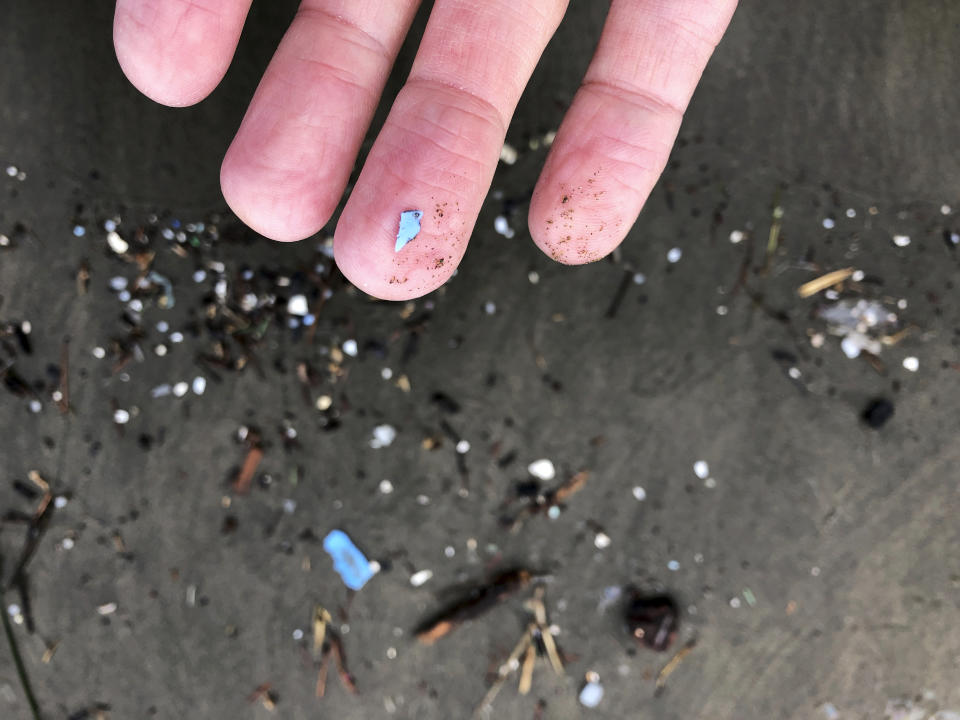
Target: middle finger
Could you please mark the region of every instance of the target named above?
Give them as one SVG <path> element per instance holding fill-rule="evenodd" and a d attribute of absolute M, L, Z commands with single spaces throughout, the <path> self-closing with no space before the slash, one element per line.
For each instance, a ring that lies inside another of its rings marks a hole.
<path fill-rule="evenodd" d="M 459 263 L 493 176 L 508 124 L 525 85 L 566 8 L 568 0 L 437 0 L 407 82 L 397 98 L 340 218 L 335 235 L 335 257 L 342 272 L 361 289 L 382 299 L 407 299 L 428 293 L 446 281 Z M 409 210 L 422 210 L 420 233 L 399 252 L 395 251 L 400 214 Z"/>

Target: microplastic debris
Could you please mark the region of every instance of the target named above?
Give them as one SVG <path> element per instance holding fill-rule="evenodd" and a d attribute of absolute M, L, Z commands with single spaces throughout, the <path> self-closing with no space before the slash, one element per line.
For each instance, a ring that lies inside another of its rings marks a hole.
<path fill-rule="evenodd" d="M 704 486 L 709 489 L 714 489 L 717 484 L 716 480 L 712 477 L 707 477 L 704 481 Z"/>
<path fill-rule="evenodd" d="M 221 278 L 216 281 L 214 288 L 214 292 L 219 302 L 223 302 L 226 300 L 227 292 L 227 282 L 225 278 Z"/>
<path fill-rule="evenodd" d="M 194 272 L 192 276 L 193 280 L 197 283 L 202 283 L 206 278 L 206 271 L 202 269 L 199 269 Z"/>
<path fill-rule="evenodd" d="M 157 356 L 163 357 L 167 354 L 168 350 L 167 346 L 161 343 L 154 347 L 154 351 Z"/>
<path fill-rule="evenodd" d="M 817 566 L 815 566 L 811 568 L 810 572 L 811 576 L 816 577 L 818 577 L 821 573 L 821 568 Z"/>
<path fill-rule="evenodd" d="M 384 367 L 381 371 L 381 375 L 382 379 L 386 380 L 390 380 L 393 375 L 392 369 Z"/>
<path fill-rule="evenodd" d="M 917 372 L 919 368 L 919 359 L 913 356 L 909 356 L 903 359 L 902 364 L 905 369 L 911 372 Z"/>
<path fill-rule="evenodd" d="M 674 560 L 670 560 L 667 564 L 667 568 L 671 571 L 677 571 L 680 569 L 680 565 L 678 561 Z"/>
<path fill-rule="evenodd" d="M 853 208 L 848 208 L 845 212 L 846 217 L 851 219 L 856 217 L 857 213 L 855 209 Z"/>
<path fill-rule="evenodd" d="M 822 222 L 822 226 L 826 229 L 833 229 L 835 226 L 835 222 L 832 218 L 824 218 Z"/>
<path fill-rule="evenodd" d="M 74 547 L 75 543 L 73 539 L 69 537 L 65 537 L 61 543 L 62 548 L 66 550 L 70 550 Z"/>
<path fill-rule="evenodd" d="M 115 220 L 111 219 L 107 219 L 104 223 L 104 230 L 108 232 L 112 232 L 116 230 L 117 224 Z"/>
<path fill-rule="evenodd" d="M 742 594 L 747 603 L 751 607 L 755 607 L 757 603 L 756 598 L 754 594 L 750 588 L 744 588 Z"/>
<path fill-rule="evenodd" d="M 151 397 L 156 398 L 164 397 L 172 393 L 172 388 L 170 384 L 165 383 L 154 387 L 151 391 Z"/>
<path fill-rule="evenodd" d="M 540 459 L 531 463 L 527 468 L 530 475 L 542 481 L 550 481 L 555 477 L 556 473 L 554 465 L 550 459 Z"/>
<path fill-rule="evenodd" d="M 358 345 L 356 339 L 348 339 L 343 342 L 342 347 L 343 352 L 347 355 L 351 357 L 356 357 L 358 353 Z"/>
<path fill-rule="evenodd" d="M 903 310 L 905 310 L 908 306 L 908 301 L 904 298 L 902 298 L 897 301 L 897 305 L 898 309 Z"/>
<path fill-rule="evenodd" d="M 646 281 L 646 277 L 644 273 L 638 272 L 633 275 L 633 280 L 634 284 L 639 285 L 643 285 Z"/>
<path fill-rule="evenodd" d="M 827 702 L 822 705 L 820 709 L 826 719 L 827 720 L 837 720 L 839 717 L 839 712 L 834 704 Z"/>
<path fill-rule="evenodd" d="M 604 688 L 598 681 L 587 682 L 581 690 L 579 696 L 579 702 L 584 706 L 590 708 L 594 708 L 598 706 L 602 700 L 604 693 Z"/>
<path fill-rule="evenodd" d="M 18 173 L 18 167 L 11 165 L 6 168 L 6 172 L 9 177 L 15 177 Z"/>
<path fill-rule="evenodd" d="M 169 339 L 171 343 L 179 343 L 183 342 L 184 338 L 183 334 L 177 331 L 170 333 Z"/>
<path fill-rule="evenodd" d="M 206 379 L 202 376 L 198 376 L 193 379 L 192 384 L 192 391 L 198 396 L 203 394 L 205 390 L 206 386 Z"/>
<path fill-rule="evenodd" d="M 729 241 L 733 244 L 738 244 L 743 241 L 745 237 L 745 233 L 740 230 L 732 230 L 729 236 Z"/>
<path fill-rule="evenodd" d="M 855 282 L 862 282 L 865 277 L 865 273 L 861 270 L 856 270 L 851 274 L 851 279 Z"/>
<path fill-rule="evenodd" d="M 644 488 L 640 486 L 635 486 L 632 491 L 633 497 L 639 501 L 643 501 L 647 498 L 647 494 Z"/>
<path fill-rule="evenodd" d="M 91 353 L 94 357 L 98 359 L 102 359 L 105 357 L 106 353 L 104 348 L 98 346 L 91 349 Z"/>
<path fill-rule="evenodd" d="M 292 632 L 292 636 L 295 641 L 299 641 L 303 639 L 304 633 L 302 629 L 297 628 Z"/>
<path fill-rule="evenodd" d="M 173 385 L 172 391 L 175 397 L 179 398 L 185 396 L 189 388 L 188 383 L 181 381 Z"/>
<path fill-rule="evenodd" d="M 116 254 L 125 254 L 129 248 L 128 243 L 124 240 L 114 230 L 107 233 L 107 242 L 109 246 Z"/>
<path fill-rule="evenodd" d="M 407 244 L 417 236 L 421 229 L 421 225 L 420 221 L 424 213 L 419 210 L 408 210 L 401 213 L 398 232 L 396 240 L 395 252 L 399 252 Z"/>
<path fill-rule="evenodd" d="M 316 401 L 316 405 L 317 409 L 321 411 L 325 411 L 329 409 L 332 405 L 332 398 L 328 395 L 320 395 Z"/>
<path fill-rule="evenodd" d="M 946 204 L 943 204 L 940 209 L 941 214 L 946 215 L 947 215 L 951 214 L 952 210 L 951 206 Z"/>
<path fill-rule="evenodd" d="M 802 374 L 798 367 L 790 367 L 788 370 L 788 376 L 792 379 L 799 380 Z"/>
<path fill-rule="evenodd" d="M 699 479 L 704 479 L 709 476 L 709 468 L 707 462 L 703 460 L 697 460 L 693 466 L 694 472 Z"/>
<path fill-rule="evenodd" d="M 117 291 L 121 291 L 127 288 L 128 282 L 128 278 L 121 276 L 117 276 L 110 279 L 109 284 L 112 290 Z"/>
<path fill-rule="evenodd" d="M 379 484 L 379 489 L 380 493 L 385 494 L 391 494 L 394 490 L 394 486 L 392 482 L 388 479 L 383 479 Z"/>
<path fill-rule="evenodd" d="M 360 590 L 374 574 L 369 561 L 342 530 L 331 530 L 323 540 L 323 548 L 333 559 L 334 569 L 341 577 L 345 585 L 352 590 Z"/>
<path fill-rule="evenodd" d="M 142 312 L 143 308 L 143 302 L 136 298 L 131 300 L 128 304 L 128 308 L 133 311 L 138 313 Z"/>
<path fill-rule="evenodd" d="M 433 574 L 432 570 L 426 569 L 414 573 L 410 578 L 410 584 L 414 587 L 420 587 L 432 578 Z"/>
<path fill-rule="evenodd" d="M 39 400 L 32 399 L 29 404 L 29 409 L 34 413 L 38 413 L 42 410 L 42 405 Z"/>
<path fill-rule="evenodd" d="M 528 281 L 532 284 L 536 284 L 539 282 L 540 278 L 539 274 L 535 271 L 530 271 L 528 274 Z"/>
<path fill-rule="evenodd" d="M 729 310 L 728 306 L 724 305 L 718 305 L 716 309 L 717 316 L 725 316 L 728 314 Z"/>
<path fill-rule="evenodd" d="M 905 247 L 909 246 L 911 242 L 911 238 L 906 235 L 897 234 L 899 235 L 894 235 L 892 239 L 894 244 L 898 247 Z"/>
<path fill-rule="evenodd" d="M 669 250 L 667 254 L 667 259 L 669 263 L 677 263 L 681 259 L 682 255 L 682 249 L 678 247 L 674 247 Z"/>
<path fill-rule="evenodd" d="M 465 454 L 469 451 L 471 446 L 468 440 L 460 440 L 456 445 L 456 452 L 459 454 Z"/>
<path fill-rule="evenodd" d="M 158 300 L 158 304 L 165 309 L 173 308 L 175 304 L 175 300 L 172 283 L 167 277 L 155 271 L 151 271 L 147 277 L 147 280 L 158 285 L 162 288 L 162 294 Z"/>
<path fill-rule="evenodd" d="M 68 498 L 61 495 L 54 498 L 54 507 L 57 509 L 61 509 L 65 507 L 68 503 Z"/>
<path fill-rule="evenodd" d="M 739 597 L 732 597 L 729 601 L 730 607 L 736 609 L 741 607 L 741 602 Z"/>
<path fill-rule="evenodd" d="M 430 499 L 427 495 L 423 494 L 418 494 L 416 498 L 417 505 L 425 506 L 430 503 Z"/>
<path fill-rule="evenodd" d="M 305 316 L 308 312 L 308 305 L 307 298 L 302 294 L 298 294 L 290 297 L 287 304 L 287 310 L 288 314 L 296 316 Z"/>
<path fill-rule="evenodd" d="M 7 608 L 8 615 L 12 617 L 20 614 L 21 610 L 20 606 L 12 602 Z"/>
<path fill-rule="evenodd" d="M 494 224 L 494 228 L 497 233 L 509 239 L 515 236 L 515 232 L 509 225 L 507 217 L 502 215 L 500 215 L 495 218 Z"/>
<path fill-rule="evenodd" d="M 494 302 L 490 301 L 485 303 L 484 308 L 485 314 L 492 315 L 496 313 L 496 306 Z"/>
<path fill-rule="evenodd" d="M 98 606 L 97 610 L 100 615 L 104 616 L 112 614 L 117 610 L 118 607 L 116 602 L 111 602 Z"/>
<path fill-rule="evenodd" d="M 371 448 L 377 449 L 386 447 L 392 444 L 396 437 L 396 429 L 388 424 L 376 426 L 373 430 L 373 436 L 369 442 Z"/>
<path fill-rule="evenodd" d="M 596 534 L 594 540 L 594 545 L 599 549 L 603 549 L 607 547 L 611 544 L 611 538 L 605 533 L 601 531 Z"/>
<path fill-rule="evenodd" d="M 456 551 L 454 547 L 449 545 L 445 547 L 444 552 L 445 557 L 450 558 L 455 557 Z"/>
<path fill-rule="evenodd" d="M 517 150 L 511 145 L 505 142 L 501 149 L 499 160 L 508 165 L 512 165 L 516 162 L 518 155 Z"/>
<path fill-rule="evenodd" d="M 558 519 L 561 513 L 561 509 L 556 505 L 551 505 L 547 511 L 547 515 L 549 519 L 553 520 Z"/>
<path fill-rule="evenodd" d="M 295 500 L 287 498 L 283 500 L 283 509 L 284 513 L 288 514 L 292 514 L 295 512 L 297 504 Z"/>
<path fill-rule="evenodd" d="M 117 424 L 123 425 L 127 423 L 130 418 L 130 414 L 127 410 L 123 409 L 118 409 L 114 411 L 113 417 L 113 421 Z"/>

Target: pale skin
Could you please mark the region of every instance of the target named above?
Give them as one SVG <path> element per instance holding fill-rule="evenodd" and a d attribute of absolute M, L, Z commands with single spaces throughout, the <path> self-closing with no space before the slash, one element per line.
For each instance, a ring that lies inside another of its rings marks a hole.
<path fill-rule="evenodd" d="M 442 286 L 460 262 L 494 175 L 510 118 L 545 46 L 563 18 L 569 0 L 436 0 L 412 69 L 379 134 L 341 214 L 334 235 L 335 260 L 346 277 L 363 291 L 382 299 L 406 301 Z M 624 240 L 663 169 L 691 96 L 736 7 L 736 0 L 613 0 L 600 42 L 582 83 L 560 127 L 534 191 L 527 220 L 533 241 L 551 258 L 570 265 L 600 260 Z M 330 220 L 342 196 L 395 57 L 413 19 L 419 0 L 304 0 L 263 77 L 221 167 L 221 187 L 227 203 L 243 222 L 270 239 L 295 242 L 315 234 Z M 133 84 L 153 100 L 169 106 L 188 106 L 205 98 L 221 80 L 232 58 L 251 0 L 117 0 L 113 37 L 120 65 Z M 424 211 L 420 233 L 399 252 L 394 252 L 400 213 L 415 208 Z"/>

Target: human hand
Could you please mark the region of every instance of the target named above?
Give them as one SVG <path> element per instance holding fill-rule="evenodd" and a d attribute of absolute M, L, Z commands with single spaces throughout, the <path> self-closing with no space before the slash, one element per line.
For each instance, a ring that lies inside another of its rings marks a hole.
<path fill-rule="evenodd" d="M 333 238 L 335 258 L 343 274 L 363 291 L 383 299 L 401 300 L 420 296 L 445 283 L 460 262 L 496 168 L 508 125 L 524 87 L 566 9 L 567 0 L 436 0 L 412 70 L 370 152 L 340 218 Z M 532 197 L 528 227 L 536 244 L 559 263 L 578 264 L 600 259 L 622 242 L 663 169 L 691 95 L 736 6 L 736 0 L 613 0 L 596 54 L 555 139 Z M 259 233 L 279 241 L 301 240 L 320 230 L 336 210 L 393 63 L 420 0 L 305 0 L 267 69 L 220 169 L 222 193 L 238 217 Z M 158 103 L 184 107 L 202 100 L 219 82 L 231 61 L 251 0 L 117 0 L 113 37 L 120 65 L 134 85 Z M 395 252 L 401 212 L 422 210 L 421 229 L 412 242 Z"/>

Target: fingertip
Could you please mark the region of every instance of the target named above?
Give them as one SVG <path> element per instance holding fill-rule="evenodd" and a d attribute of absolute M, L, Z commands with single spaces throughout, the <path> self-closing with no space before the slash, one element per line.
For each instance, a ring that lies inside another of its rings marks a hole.
<path fill-rule="evenodd" d="M 394 251 L 395 240 L 387 230 L 362 221 L 355 223 L 345 212 L 336 229 L 334 237 L 334 255 L 336 263 L 345 277 L 359 289 L 372 296 L 382 300 L 401 301 L 415 299 L 438 289 L 451 278 L 462 257 L 462 253 L 444 245 L 426 229 L 399 252 Z"/>
<path fill-rule="evenodd" d="M 623 241 L 633 221 L 626 218 L 616 192 L 609 188 L 609 183 L 601 168 L 578 181 L 563 183 L 556 180 L 553 174 L 545 170 L 534 191 L 528 216 L 529 229 L 534 242 L 543 252 L 556 261 L 568 265 L 582 265 L 600 260 L 611 252 Z"/>
<path fill-rule="evenodd" d="M 113 26 L 113 41 L 118 62 L 125 76 L 140 92 L 157 103 L 172 107 L 184 107 L 196 104 L 209 95 L 223 78 L 232 58 L 233 45 L 237 40 L 221 36 L 219 23 L 211 24 L 211 19 L 202 15 L 191 22 L 189 27 L 166 37 L 162 27 L 144 24 L 125 7 L 126 3 L 122 2 L 117 5 Z"/>
<path fill-rule="evenodd" d="M 329 189 L 321 187 L 322 179 L 261 165 L 245 156 L 235 140 L 228 150 L 222 163 L 220 175 L 221 192 L 230 208 L 244 224 L 267 238 L 281 242 L 293 242 L 305 239 L 319 232 L 330 219 L 335 211 L 339 195 L 334 195 Z"/>

